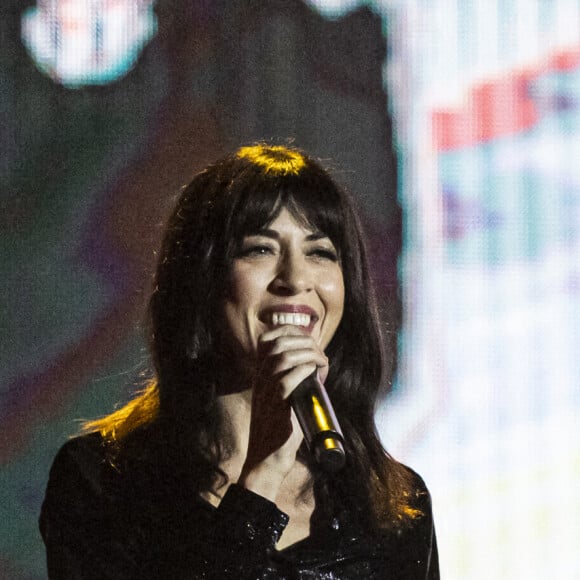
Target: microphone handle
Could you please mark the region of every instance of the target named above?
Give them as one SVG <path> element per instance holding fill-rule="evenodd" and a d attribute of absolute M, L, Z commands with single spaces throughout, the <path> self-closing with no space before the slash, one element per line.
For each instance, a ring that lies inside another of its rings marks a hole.
<path fill-rule="evenodd" d="M 316 373 L 306 378 L 293 392 L 288 399 L 297 417 L 309 449 L 324 470 L 330 472 L 335 472 L 341 469 L 345 463 L 344 437 L 325 388 L 318 378 Z"/>

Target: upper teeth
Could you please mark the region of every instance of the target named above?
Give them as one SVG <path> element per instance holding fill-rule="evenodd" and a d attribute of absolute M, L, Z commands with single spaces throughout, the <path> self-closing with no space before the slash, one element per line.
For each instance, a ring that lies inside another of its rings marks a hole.
<path fill-rule="evenodd" d="M 272 321 L 273 325 L 282 325 L 286 324 L 289 325 L 302 326 L 306 327 L 309 326 L 311 320 L 311 316 L 307 314 L 297 313 L 274 313 L 272 316 Z"/>

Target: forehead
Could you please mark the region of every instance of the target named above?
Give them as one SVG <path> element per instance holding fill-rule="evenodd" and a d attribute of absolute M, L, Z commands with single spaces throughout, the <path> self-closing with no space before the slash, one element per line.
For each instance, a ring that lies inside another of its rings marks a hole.
<path fill-rule="evenodd" d="M 270 222 L 260 229 L 260 233 L 265 230 L 270 231 L 274 231 L 282 234 L 287 233 L 309 235 L 315 233 L 319 233 L 316 227 L 310 225 L 304 218 L 300 219 L 286 208 L 284 206 Z"/>
<path fill-rule="evenodd" d="M 290 238 L 296 240 L 309 242 L 318 240 L 331 239 L 328 235 L 316 228 L 309 225 L 296 218 L 289 210 L 283 209 L 271 222 L 253 234 L 248 235 L 264 236 L 275 239 Z"/>
<path fill-rule="evenodd" d="M 256 235 L 267 230 L 273 231 L 283 226 L 295 228 L 306 235 L 317 239 L 328 238 L 340 254 L 343 247 L 343 226 L 341 222 L 341 214 L 332 203 L 320 203 L 319 196 L 307 189 L 300 190 L 299 195 L 294 191 L 284 190 L 276 192 L 258 189 L 254 195 L 247 196 L 244 201 L 231 216 L 232 226 L 228 228 L 223 233 L 229 241 L 228 246 L 231 251 L 235 251 L 235 247 L 246 237 Z"/>

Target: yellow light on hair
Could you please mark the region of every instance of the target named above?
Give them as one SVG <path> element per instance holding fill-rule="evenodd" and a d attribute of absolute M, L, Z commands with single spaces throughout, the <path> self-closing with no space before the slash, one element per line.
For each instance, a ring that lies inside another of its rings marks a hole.
<path fill-rule="evenodd" d="M 156 380 L 151 380 L 139 395 L 121 408 L 102 418 L 84 422 L 82 428 L 82 432 L 86 433 L 95 432 L 99 432 L 104 439 L 111 441 L 120 441 L 127 435 L 138 428 L 151 422 L 158 416 L 160 403 L 158 385 Z"/>
<path fill-rule="evenodd" d="M 263 168 L 266 173 L 270 173 L 276 175 L 298 175 L 301 170 L 306 165 L 304 157 L 297 151 L 281 146 L 274 146 L 254 145 L 240 148 L 237 153 L 238 158 L 245 159 Z"/>

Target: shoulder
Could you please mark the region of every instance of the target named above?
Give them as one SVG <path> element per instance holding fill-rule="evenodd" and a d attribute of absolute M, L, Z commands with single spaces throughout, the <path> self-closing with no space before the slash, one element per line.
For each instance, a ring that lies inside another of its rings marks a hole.
<path fill-rule="evenodd" d="M 104 458 L 107 444 L 103 437 L 98 433 L 94 432 L 85 435 L 81 435 L 70 439 L 61 446 L 56 456 L 55 461 L 81 460 L 91 459 L 96 460 Z"/>
<path fill-rule="evenodd" d="M 128 478 L 111 461 L 111 446 L 97 433 L 77 437 L 65 443 L 57 453 L 52 466 L 40 515 L 39 524 L 41 534 L 46 546 L 49 574 L 50 578 L 130 578 L 143 577 L 136 572 L 140 567 L 141 546 L 147 544 L 149 530 L 143 529 L 137 519 L 139 505 L 132 478 Z"/>
<path fill-rule="evenodd" d="M 110 446 L 97 432 L 71 439 L 62 446 L 56 455 L 51 468 L 43 506 L 43 513 L 54 510 L 60 513 L 68 508 L 77 507 L 81 504 L 86 505 L 95 505 L 99 499 L 105 499 L 118 476 L 110 457 Z"/>
<path fill-rule="evenodd" d="M 432 501 L 430 492 L 422 476 L 406 465 L 402 465 L 407 477 L 406 496 L 408 507 L 410 511 L 410 515 L 424 519 L 432 520 Z"/>
<path fill-rule="evenodd" d="M 430 497 L 430 493 L 426 483 L 422 476 L 410 467 L 406 465 L 402 465 L 409 478 L 410 488 L 414 494 L 418 497 L 423 497 L 425 496 Z"/>
<path fill-rule="evenodd" d="M 437 546 L 433 516 L 431 495 L 423 478 L 415 471 L 407 466 L 402 465 L 406 478 L 405 505 L 398 524 L 394 529 L 394 534 L 390 536 L 391 544 L 395 549 L 393 557 L 400 575 L 396 577 L 413 578 L 426 578 L 435 579 L 439 578 Z"/>
<path fill-rule="evenodd" d="M 51 479 L 58 476 L 74 475 L 89 478 L 95 477 L 107 465 L 112 468 L 109 462 L 111 457 L 110 446 L 98 433 L 91 433 L 91 434 L 80 436 L 70 440 L 63 445 L 58 452 L 55 458 L 52 466 L 50 475 Z"/>

